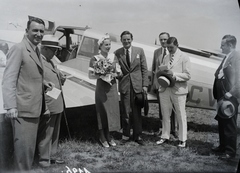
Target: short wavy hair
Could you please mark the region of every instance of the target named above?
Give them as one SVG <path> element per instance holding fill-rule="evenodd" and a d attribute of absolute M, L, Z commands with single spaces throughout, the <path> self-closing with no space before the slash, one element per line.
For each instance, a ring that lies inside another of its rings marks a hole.
<path fill-rule="evenodd" d="M 169 44 L 171 44 L 174 43 L 172 44 L 178 47 L 179 46 L 178 41 L 176 37 L 169 37 L 166 43 Z"/>
<path fill-rule="evenodd" d="M 222 40 L 226 40 L 226 44 L 230 45 L 229 44 L 231 43 L 235 49 L 237 42 L 237 41 L 236 37 L 232 35 L 226 35 L 224 36 L 223 36 Z"/>
<path fill-rule="evenodd" d="M 127 31 L 123 31 L 120 36 L 122 40 L 123 35 L 128 35 L 128 33 L 131 37 L 132 40 L 133 38 L 133 36 L 131 32 Z"/>
<path fill-rule="evenodd" d="M 43 24 L 45 27 L 45 24 L 43 20 L 39 18 L 34 17 L 30 19 L 29 19 L 27 23 L 27 29 L 31 28 L 30 27 L 30 24 L 33 22 L 40 23 L 38 24 Z"/>

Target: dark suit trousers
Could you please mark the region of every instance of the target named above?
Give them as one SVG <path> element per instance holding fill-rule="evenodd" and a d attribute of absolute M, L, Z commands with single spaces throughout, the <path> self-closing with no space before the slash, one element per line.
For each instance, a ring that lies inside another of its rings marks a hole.
<path fill-rule="evenodd" d="M 236 154 L 237 146 L 237 114 L 232 117 L 233 118 L 227 119 L 223 119 L 219 117 L 217 117 L 218 123 L 219 137 L 220 143 L 220 147 L 225 149 L 225 152 L 230 155 L 233 156 L 237 155 Z"/>
<path fill-rule="evenodd" d="M 57 148 L 59 136 L 61 119 L 61 113 L 58 114 L 44 115 L 41 116 L 39 125 L 38 134 L 37 144 L 39 156 L 39 162 L 50 162 L 50 157 L 57 152 Z"/>
<path fill-rule="evenodd" d="M 136 95 L 132 87 L 131 87 L 129 91 L 125 94 L 122 94 L 121 92 L 121 97 L 122 113 L 123 111 L 122 117 L 123 135 L 126 136 L 130 137 L 130 132 L 131 126 L 133 129 L 133 140 L 138 140 L 142 133 L 142 120 L 141 111 L 141 107 L 135 103 L 135 99 Z"/>
<path fill-rule="evenodd" d="M 13 141 L 11 120 L 9 119 L 5 119 L 5 114 L 0 114 L 0 172 L 6 172 L 8 169 L 12 167 L 11 163 L 13 163 Z"/>
<path fill-rule="evenodd" d="M 40 118 L 18 118 L 19 122 L 15 120 L 11 120 L 13 130 L 14 150 L 14 161 L 15 167 L 18 171 L 29 170 L 31 169 L 34 159 L 35 150 L 36 146 L 37 132 Z M 20 111 L 19 114 L 21 114 Z"/>

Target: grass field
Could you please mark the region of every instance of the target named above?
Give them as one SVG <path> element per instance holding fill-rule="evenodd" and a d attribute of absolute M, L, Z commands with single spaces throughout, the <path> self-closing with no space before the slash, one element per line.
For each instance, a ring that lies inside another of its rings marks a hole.
<path fill-rule="evenodd" d="M 66 161 L 66 164 L 60 165 L 53 165 L 49 168 L 44 169 L 34 166 L 33 173 L 78 173 L 82 171 L 84 172 L 84 168 L 90 172 L 236 172 L 239 156 L 239 151 L 236 160 L 230 162 L 219 160 L 217 155 L 211 152 L 211 148 L 218 145 L 218 140 L 217 121 L 214 119 L 215 111 L 194 108 L 187 108 L 188 132 L 187 148 L 177 148 L 177 139 L 172 137 L 169 143 L 160 146 L 155 144 L 159 137 L 153 135 L 153 132 L 157 130 L 159 122 L 158 115 L 158 109 L 157 104 L 150 104 L 150 109 L 148 117 L 143 117 L 143 138 L 145 141 L 146 146 L 139 146 L 137 143 L 129 142 L 123 145 L 120 141 L 121 137 L 121 133 L 117 132 L 111 133 L 116 140 L 115 140 L 118 145 L 115 147 L 105 148 L 101 147 L 97 139 L 97 125 L 94 106 L 92 106 L 83 108 L 67 109 L 68 119 L 72 139 L 69 139 L 64 121 L 62 122 L 61 137 L 59 148 L 58 156 Z M 238 135 L 240 131 L 238 128 Z"/>

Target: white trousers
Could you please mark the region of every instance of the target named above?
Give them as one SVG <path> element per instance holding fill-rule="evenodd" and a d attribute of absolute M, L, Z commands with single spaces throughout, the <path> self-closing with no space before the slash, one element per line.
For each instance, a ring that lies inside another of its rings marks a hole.
<path fill-rule="evenodd" d="M 171 88 L 166 88 L 166 89 L 164 92 L 160 93 L 159 94 L 161 106 L 162 118 L 162 133 L 161 138 L 168 139 L 170 138 L 170 117 L 172 112 L 173 106 L 174 104 L 175 113 L 178 123 L 179 129 L 178 127 L 179 140 L 184 142 L 185 141 L 187 140 L 187 120 L 185 107 L 186 103 L 186 95 L 176 95 L 172 93 Z"/>

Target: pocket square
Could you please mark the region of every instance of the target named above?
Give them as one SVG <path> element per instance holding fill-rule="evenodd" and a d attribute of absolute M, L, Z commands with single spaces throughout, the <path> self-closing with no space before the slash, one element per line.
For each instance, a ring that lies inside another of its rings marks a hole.
<path fill-rule="evenodd" d="M 140 58 L 140 56 L 141 55 L 137 54 L 136 58 Z"/>

